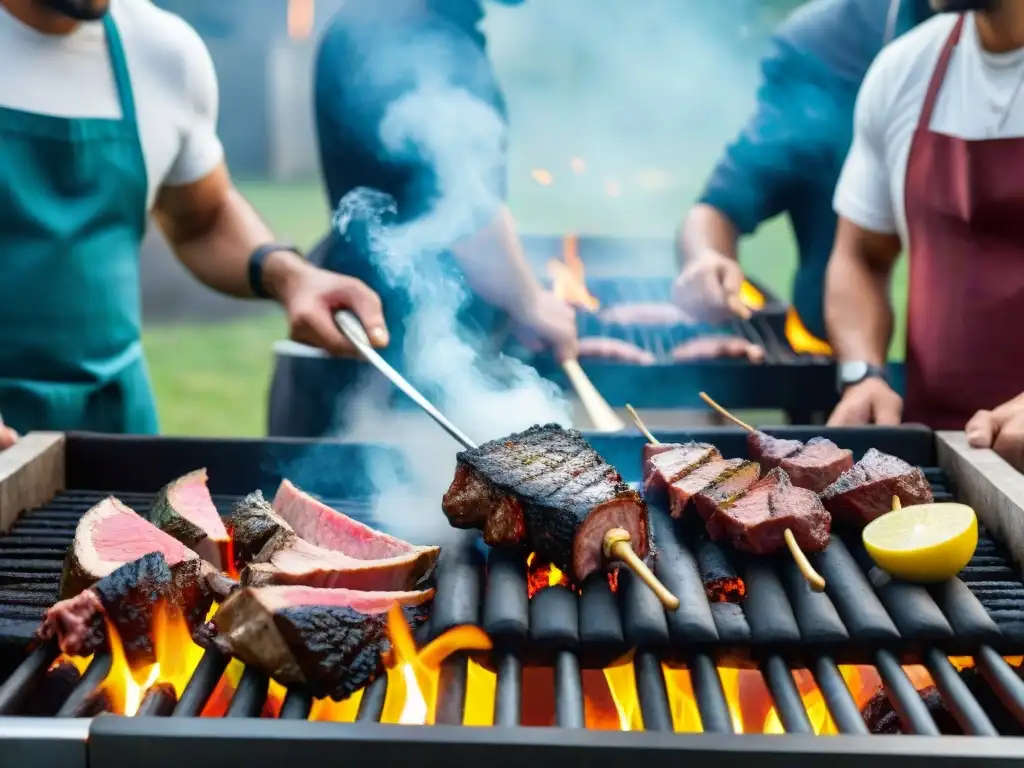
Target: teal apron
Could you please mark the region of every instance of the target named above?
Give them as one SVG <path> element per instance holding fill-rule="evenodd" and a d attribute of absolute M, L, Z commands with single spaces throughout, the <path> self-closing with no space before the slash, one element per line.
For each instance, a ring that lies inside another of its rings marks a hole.
<path fill-rule="evenodd" d="M 0 107 L 0 413 L 7 424 L 22 433 L 32 430 L 83 430 L 122 433 L 156 433 L 156 411 L 140 342 L 141 310 L 139 249 L 147 221 L 147 176 L 124 51 L 115 25 L 109 13 L 103 23 L 122 113 L 122 119 L 66 118 L 21 112 Z"/>

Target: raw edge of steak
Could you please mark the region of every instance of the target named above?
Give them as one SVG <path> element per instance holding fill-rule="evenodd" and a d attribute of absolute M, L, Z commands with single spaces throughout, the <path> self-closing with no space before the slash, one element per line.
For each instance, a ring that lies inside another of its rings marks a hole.
<path fill-rule="evenodd" d="M 172 481 L 159 491 L 148 518 L 158 527 L 181 542 L 218 568 L 227 567 L 221 560 L 229 535 L 209 492 L 207 469 L 201 468 Z"/>
<path fill-rule="evenodd" d="M 226 602 L 214 617 L 196 636 L 197 642 L 208 647 L 212 646 L 262 670 L 282 685 L 301 684 L 314 696 L 343 700 L 375 679 L 383 669 L 383 657 L 390 647 L 386 629 L 386 601 L 400 601 L 404 616 L 414 630 L 427 620 L 433 591 L 406 593 L 363 593 L 346 590 L 316 590 L 302 588 L 310 593 L 306 599 L 317 600 L 317 592 L 335 593 L 324 597 L 335 604 L 305 603 L 270 609 L 259 599 L 257 590 L 243 590 Z M 378 598 L 380 612 L 365 613 L 342 602 L 351 596 L 353 604 L 365 607 L 367 599 Z"/>
<path fill-rule="evenodd" d="M 854 465 L 852 451 L 842 448 L 826 438 L 816 437 L 808 441 L 802 450 L 781 460 L 778 466 L 789 474 L 793 485 L 819 493 L 823 491 Z"/>
<path fill-rule="evenodd" d="M 903 506 L 931 503 L 934 499 L 930 485 L 920 469 L 894 456 L 889 455 L 872 448 L 865 453 L 864 457 L 821 493 L 821 498 L 825 506 L 836 519 L 844 523 L 861 527 L 892 509 L 892 497 L 898 496 Z"/>

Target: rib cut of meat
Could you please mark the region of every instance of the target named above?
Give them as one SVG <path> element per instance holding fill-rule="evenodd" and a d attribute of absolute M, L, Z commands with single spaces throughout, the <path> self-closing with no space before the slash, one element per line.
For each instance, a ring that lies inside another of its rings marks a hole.
<path fill-rule="evenodd" d="M 105 618 L 115 628 L 131 667 L 155 662 L 152 630 L 155 609 L 162 602 L 169 616 L 180 615 L 192 631 L 201 626 L 214 599 L 227 596 L 217 575 L 208 564 L 194 556 L 185 560 L 172 570 L 162 553 L 152 552 L 121 566 L 78 594 L 59 602 L 46 612 L 39 634 L 43 640 L 56 635 L 62 653 L 86 657 L 107 647 L 107 639 Z"/>
<path fill-rule="evenodd" d="M 758 464 L 748 461 L 741 462 L 710 484 L 694 494 L 692 501 L 697 512 L 708 527 L 708 532 L 712 532 L 713 520 L 721 508 L 731 503 L 748 491 L 760 478 L 760 468 Z"/>
<path fill-rule="evenodd" d="M 669 486 L 668 491 L 671 516 L 675 518 L 681 517 L 697 494 L 729 477 L 746 464 L 751 464 L 741 459 L 715 459 L 697 467 Z"/>
<path fill-rule="evenodd" d="M 620 339 L 609 337 L 585 337 L 580 339 L 577 353 L 579 358 L 593 358 L 609 360 L 629 364 L 648 366 L 656 364 L 656 357 L 649 352 L 629 342 Z"/>
<path fill-rule="evenodd" d="M 417 549 L 398 556 L 374 559 L 361 559 L 311 544 L 296 534 L 293 528 L 271 508 L 260 492 L 256 491 L 237 503 L 231 519 L 238 565 L 245 565 L 240 576 L 245 586 L 262 586 L 272 584 L 290 584 L 314 587 L 374 590 L 409 590 L 429 576 L 436 562 L 437 549 Z"/>
<path fill-rule="evenodd" d="M 743 338 L 725 335 L 712 335 L 697 337 L 686 341 L 673 348 L 671 355 L 673 360 L 677 362 L 722 358 L 746 358 L 750 362 L 756 364 L 762 363 L 765 358 L 765 349 Z"/>
<path fill-rule="evenodd" d="M 330 507 L 297 488 L 289 480 L 283 480 L 273 501 L 273 511 L 290 526 L 299 537 L 314 545 L 362 560 L 374 560 L 413 555 L 423 560 L 425 570 L 432 570 L 439 553 L 439 547 L 419 547 L 372 528 Z"/>
<path fill-rule="evenodd" d="M 212 499 L 207 484 L 208 478 L 206 468 L 201 468 L 171 482 L 160 491 L 149 514 L 149 519 L 159 528 L 180 541 L 216 567 L 221 568 L 228 566 L 222 561 L 229 539 L 228 533 Z"/>
<path fill-rule="evenodd" d="M 665 451 L 650 454 L 645 462 L 643 487 L 645 498 L 652 502 L 663 503 L 669 486 L 704 464 L 723 458 L 715 446 L 705 443 L 690 442 Z"/>
<path fill-rule="evenodd" d="M 85 513 L 78 523 L 74 539 L 68 550 L 64 563 L 60 593 L 61 599 L 72 597 L 122 566 L 152 552 L 159 552 L 172 570 L 191 559 L 198 559 L 198 555 L 180 542 L 137 514 L 117 499 L 111 496 L 101 501 Z"/>
<path fill-rule="evenodd" d="M 850 525 L 863 526 L 892 509 L 892 497 L 898 496 L 903 506 L 927 503 L 934 501 L 930 485 L 921 470 L 896 457 L 881 452 L 873 448 L 865 453 L 864 457 L 821 493 L 821 497 L 827 509 L 839 520 Z"/>
<path fill-rule="evenodd" d="M 764 474 L 779 466 L 782 460 L 797 453 L 805 447 L 801 441 L 788 439 L 777 438 L 761 431 L 748 432 L 746 440 L 749 455 L 752 460 L 759 462 Z"/>
<path fill-rule="evenodd" d="M 395 602 L 401 605 L 407 620 L 414 628 L 425 621 L 434 590 L 410 592 L 370 592 L 290 586 L 241 589 L 225 602 L 197 639 L 262 670 L 282 685 L 301 684 L 314 696 L 342 700 L 371 682 L 382 671 L 382 654 L 389 649 L 386 627 L 386 613 Z"/>
<path fill-rule="evenodd" d="M 782 459 L 779 465 L 789 476 L 793 484 L 801 488 L 805 488 L 818 493 L 822 492 L 854 465 L 852 450 L 842 449 L 830 440 L 818 436 L 809 440 L 801 450 Z"/>
<path fill-rule="evenodd" d="M 721 505 L 707 525 L 709 533 L 715 540 L 728 539 L 737 549 L 761 555 L 776 553 L 785 548 L 784 531 L 790 529 L 801 548 L 808 552 L 822 551 L 828 545 L 831 519 L 818 497 L 811 491 L 792 485 L 787 474 L 779 469 L 774 469 L 732 502 Z"/>
<path fill-rule="evenodd" d="M 609 529 L 622 527 L 630 534 L 632 545 L 640 558 L 649 554 L 649 528 L 646 504 L 584 439 L 579 432 L 551 424 L 538 426 L 460 453 L 455 477 L 441 505 L 452 527 L 483 529 L 484 539 L 490 545 L 536 552 L 541 561 L 550 562 L 570 574 L 577 584 L 603 566 L 602 540 Z"/>

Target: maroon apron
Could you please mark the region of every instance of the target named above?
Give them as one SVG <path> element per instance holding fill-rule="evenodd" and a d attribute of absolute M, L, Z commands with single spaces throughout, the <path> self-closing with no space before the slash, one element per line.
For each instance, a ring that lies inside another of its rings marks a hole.
<path fill-rule="evenodd" d="M 908 157 L 905 198 L 910 260 L 905 406 L 904 421 L 923 423 L 937 429 L 962 429 L 978 409 L 992 409 L 1024 391 L 1024 331 L 1019 325 L 1024 309 L 1024 138 L 965 140 L 930 131 L 933 110 L 966 19 L 962 14 L 949 36 L 932 76 Z"/>

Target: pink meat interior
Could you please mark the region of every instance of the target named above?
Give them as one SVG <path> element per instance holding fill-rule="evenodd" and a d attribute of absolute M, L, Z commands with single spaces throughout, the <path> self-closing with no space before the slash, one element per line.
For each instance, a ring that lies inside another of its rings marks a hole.
<path fill-rule="evenodd" d="M 183 477 L 174 484 L 169 495 L 174 509 L 182 516 L 204 531 L 210 539 L 221 542 L 229 540 L 228 533 L 212 499 L 207 484 L 207 474 L 205 470 L 199 470 Z"/>
<path fill-rule="evenodd" d="M 612 528 L 623 528 L 629 533 L 631 546 L 640 557 L 645 557 L 648 552 L 648 540 L 647 515 L 641 503 L 634 498 L 624 497 L 614 499 L 597 506 L 582 524 L 575 537 L 573 549 L 573 558 L 576 569 L 576 578 L 580 584 L 590 575 L 602 567 L 604 562 L 603 545 L 604 536 Z"/>
<path fill-rule="evenodd" d="M 419 605 L 433 598 L 434 590 L 403 592 L 383 592 L 342 589 L 327 589 L 297 586 L 273 586 L 254 589 L 259 600 L 271 613 L 285 608 L 309 605 L 316 606 L 333 606 L 350 607 L 364 614 L 375 615 L 385 613 L 396 601 L 401 605 Z"/>
<path fill-rule="evenodd" d="M 283 480 L 273 502 L 274 511 L 292 526 L 298 536 L 317 546 L 343 553 L 351 557 L 366 560 L 384 559 L 408 554 L 417 550 L 413 545 L 371 528 L 324 504 L 297 488 L 289 480 Z"/>
<path fill-rule="evenodd" d="M 133 561 L 151 552 L 159 552 L 163 554 L 168 564 L 174 566 L 189 558 L 196 557 L 194 553 L 183 544 L 147 521 L 119 502 L 112 498 L 104 501 L 94 509 L 89 533 L 94 550 L 100 560 L 121 564 Z"/>

